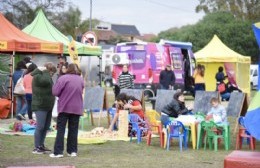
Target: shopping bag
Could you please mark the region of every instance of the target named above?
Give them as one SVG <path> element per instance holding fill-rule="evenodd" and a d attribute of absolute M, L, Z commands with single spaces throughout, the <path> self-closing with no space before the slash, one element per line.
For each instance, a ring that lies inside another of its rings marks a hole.
<path fill-rule="evenodd" d="M 23 77 L 19 78 L 15 86 L 14 90 L 14 94 L 21 95 L 25 95 L 25 89 L 23 83 Z"/>

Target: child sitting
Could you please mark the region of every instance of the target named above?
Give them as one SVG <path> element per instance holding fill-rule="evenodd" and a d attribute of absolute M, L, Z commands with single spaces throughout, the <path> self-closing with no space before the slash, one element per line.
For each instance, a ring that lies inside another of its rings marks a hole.
<path fill-rule="evenodd" d="M 206 120 L 210 120 L 213 119 L 215 123 L 226 122 L 227 120 L 227 115 L 225 107 L 220 104 L 219 99 L 214 97 L 215 98 L 212 98 L 210 102 L 212 106 L 206 117 Z"/>

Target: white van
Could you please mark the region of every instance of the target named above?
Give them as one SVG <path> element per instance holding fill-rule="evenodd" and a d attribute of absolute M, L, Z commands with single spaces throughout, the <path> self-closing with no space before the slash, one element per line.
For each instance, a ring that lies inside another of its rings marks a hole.
<path fill-rule="evenodd" d="M 250 82 L 252 90 L 253 88 L 258 86 L 258 74 L 259 76 L 258 69 L 258 65 L 250 65 Z"/>

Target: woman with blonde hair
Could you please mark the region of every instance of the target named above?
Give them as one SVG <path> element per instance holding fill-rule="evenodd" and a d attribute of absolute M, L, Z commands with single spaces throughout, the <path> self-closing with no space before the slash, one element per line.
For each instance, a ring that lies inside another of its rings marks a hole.
<path fill-rule="evenodd" d="M 196 68 L 195 69 L 193 76 L 195 85 L 194 88 L 194 93 L 195 95 L 196 91 L 200 90 L 205 91 L 205 78 L 204 80 L 205 67 L 204 65 L 198 64 Z"/>

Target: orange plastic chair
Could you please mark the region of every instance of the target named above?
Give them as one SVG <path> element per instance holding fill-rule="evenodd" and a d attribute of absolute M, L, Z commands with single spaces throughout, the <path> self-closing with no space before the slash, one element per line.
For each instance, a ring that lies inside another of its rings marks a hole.
<path fill-rule="evenodd" d="M 160 145 L 163 149 L 164 145 L 164 136 L 165 136 L 162 130 L 162 127 L 160 119 L 160 114 L 154 110 L 150 110 L 146 112 L 145 115 L 148 121 L 149 125 L 151 129 L 151 130 L 152 131 L 148 132 L 147 139 L 147 145 L 150 145 L 151 143 L 151 137 L 153 133 L 154 135 L 154 133 L 159 135 L 160 139 Z"/>
<path fill-rule="evenodd" d="M 238 121 L 239 125 L 239 128 L 236 141 L 236 150 L 241 149 L 242 147 L 244 137 L 246 139 L 248 144 L 249 144 L 249 148 L 252 150 L 255 150 L 255 147 L 256 141 L 254 137 L 250 135 L 250 133 L 248 132 L 244 126 L 244 118 L 243 116 L 239 117 Z"/>

